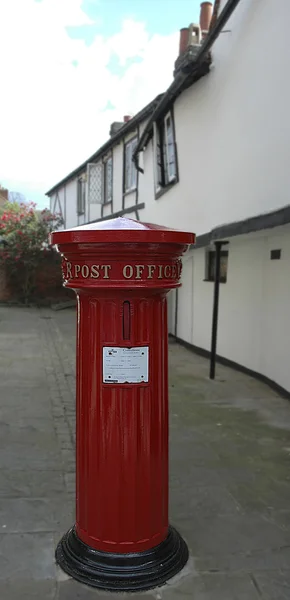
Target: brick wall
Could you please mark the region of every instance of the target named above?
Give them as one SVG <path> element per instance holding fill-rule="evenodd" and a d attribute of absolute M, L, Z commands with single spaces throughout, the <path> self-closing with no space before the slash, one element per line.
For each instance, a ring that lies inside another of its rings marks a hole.
<path fill-rule="evenodd" d="M 42 261 L 36 273 L 36 282 L 35 289 L 32 300 L 49 300 L 74 298 L 76 294 L 71 290 L 66 290 L 63 286 L 60 262 L 57 259 L 48 257 L 48 258 Z M 19 300 L 19 292 L 17 289 L 17 285 L 13 286 L 9 285 L 9 282 L 5 272 L 5 268 L 0 263 L 0 302 L 6 302 Z"/>
<path fill-rule="evenodd" d="M 10 294 L 9 290 L 7 286 L 5 270 L 4 270 L 2 265 L 0 265 L 0 302 L 5 302 L 9 300 L 10 298 Z"/>

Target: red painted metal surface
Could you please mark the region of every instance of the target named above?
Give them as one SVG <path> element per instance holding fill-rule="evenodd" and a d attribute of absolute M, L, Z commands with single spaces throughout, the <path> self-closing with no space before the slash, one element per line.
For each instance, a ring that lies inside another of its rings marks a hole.
<path fill-rule="evenodd" d="M 132 242 L 143 243 L 158 243 L 162 242 L 188 244 L 194 243 L 194 234 L 171 229 L 151 223 L 144 223 L 130 219 L 122 217 L 115 219 L 94 223 L 62 231 L 53 232 L 53 244 L 66 243 L 85 243 L 98 241 L 112 244 L 119 242 L 123 242 L 128 243 Z"/>
<path fill-rule="evenodd" d="M 147 550 L 159 544 L 166 538 L 168 529 L 168 424 L 167 309 L 166 292 L 180 285 L 181 257 L 194 238 L 193 234 L 173 231 L 121 218 L 100 224 L 52 234 L 52 243 L 58 245 L 63 255 L 63 274 L 66 286 L 76 290 L 78 298 L 77 361 L 77 440 L 76 531 L 81 540 L 93 548 L 104 551 L 126 553 Z M 149 347 L 149 383 L 103 383 L 103 347 Z"/>

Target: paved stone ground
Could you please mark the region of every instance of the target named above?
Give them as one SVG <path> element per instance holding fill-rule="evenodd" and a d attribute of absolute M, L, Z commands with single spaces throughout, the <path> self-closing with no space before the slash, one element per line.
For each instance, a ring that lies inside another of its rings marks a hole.
<path fill-rule="evenodd" d="M 182 577 L 155 591 L 134 595 L 106 594 L 81 585 L 66 577 L 54 563 L 54 549 L 60 537 L 74 521 L 74 371 L 75 315 L 73 310 L 56 312 L 45 310 L 0 308 L 0 599 L 8 600 L 85 600 L 129 597 L 139 599 L 181 600 L 186 597 L 198 600 L 290 600 L 290 403 L 257 381 L 224 367 L 218 367 L 218 378 L 214 383 L 208 380 L 208 362 L 174 343 L 170 344 L 171 448 L 170 507 L 171 521 L 187 540 L 191 553 L 191 559 Z"/>

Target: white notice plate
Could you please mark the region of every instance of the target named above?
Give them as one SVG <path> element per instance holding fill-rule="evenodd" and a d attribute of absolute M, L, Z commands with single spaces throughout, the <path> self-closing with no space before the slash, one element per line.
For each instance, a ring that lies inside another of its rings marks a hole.
<path fill-rule="evenodd" d="M 134 347 L 130 348 L 124 347 L 103 347 L 103 383 L 135 383 L 148 382 L 148 367 L 149 347 Z"/>

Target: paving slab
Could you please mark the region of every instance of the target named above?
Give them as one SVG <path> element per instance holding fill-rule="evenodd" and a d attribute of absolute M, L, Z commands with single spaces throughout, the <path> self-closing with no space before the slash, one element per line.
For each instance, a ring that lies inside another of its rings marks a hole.
<path fill-rule="evenodd" d="M 187 541 L 190 551 L 190 560 L 183 573 L 161 588 L 140 594 L 110 594 L 82 585 L 68 577 L 55 565 L 54 550 L 61 536 L 75 521 L 75 309 L 57 311 L 1 307 L 0 312 L 0 598 L 6 600 L 76 600 L 135 598 L 141 600 L 181 600 L 188 597 L 196 600 L 289 600 L 290 591 L 290 403 L 259 381 L 227 368 L 218 366 L 216 381 L 208 380 L 208 361 L 173 342 L 169 342 L 170 382 L 170 519 Z"/>
<path fill-rule="evenodd" d="M 242 575 L 229 575 L 212 574 L 201 577 L 194 577 L 182 583 L 178 590 L 179 596 L 176 589 L 166 589 L 162 595 L 162 600 L 171 600 L 191 598 L 193 600 L 259 600 L 260 596 L 250 576 L 246 574 Z"/>
<path fill-rule="evenodd" d="M 36 581 L 35 579 L 30 581 L 25 580 L 13 581 L 2 581 L 0 587 L 2 600 L 55 600 L 57 591 L 57 582 L 51 579 L 49 580 Z M 73 598 L 69 599 L 73 600 Z"/>
<path fill-rule="evenodd" d="M 277 570 L 277 571 L 270 570 L 267 572 L 263 571 L 254 573 L 254 580 L 262 597 L 266 600 L 289 600 L 290 596 L 290 572 Z"/>
<path fill-rule="evenodd" d="M 16 498 L 35 497 L 35 498 L 40 497 L 48 498 L 52 496 L 56 496 L 62 492 L 64 488 L 64 477 L 62 471 L 38 470 L 25 470 L 7 469 L 0 469 L 0 498 L 6 497 L 10 499 Z"/>
<path fill-rule="evenodd" d="M 104 591 L 100 591 L 81 584 L 75 581 L 71 580 L 67 580 L 59 583 L 57 591 L 56 600 L 121 600 L 124 598 L 124 594 L 120 593 L 109 593 Z M 150 593 L 144 593 L 142 594 L 130 594 L 129 598 L 130 597 L 136 598 L 136 600 L 151 600 L 157 596 Z M 125 594 L 126 599 L 129 594 Z"/>
<path fill-rule="evenodd" d="M 219 554 L 209 554 L 205 556 L 196 557 L 195 562 L 196 568 L 199 573 L 207 574 L 208 573 L 227 573 L 231 574 L 236 573 L 252 573 L 258 570 L 265 572 L 272 570 L 278 571 L 283 570 L 289 573 L 290 555 L 290 546 L 243 552 L 245 553 L 234 552 L 234 548 L 230 553 L 226 553 L 221 545 L 221 550 Z M 185 536 L 186 532 L 185 527 L 181 525 L 179 528 L 180 532 Z"/>
<path fill-rule="evenodd" d="M 33 581 L 40 582 L 50 579 L 54 580 L 56 576 L 56 568 L 53 560 L 54 546 L 54 541 L 53 534 L 49 533 L 34 533 L 28 532 L 24 534 L 0 533 L 0 592 L 2 592 L 2 580 L 19 582 L 24 580 L 29 582 Z"/>

